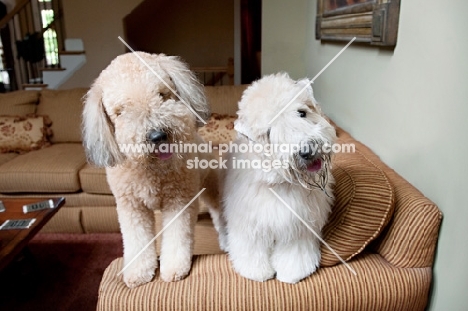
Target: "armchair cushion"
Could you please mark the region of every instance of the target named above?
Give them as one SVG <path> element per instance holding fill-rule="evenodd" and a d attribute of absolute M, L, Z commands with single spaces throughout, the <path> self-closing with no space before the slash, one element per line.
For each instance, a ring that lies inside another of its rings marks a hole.
<path fill-rule="evenodd" d="M 377 254 L 362 253 L 348 264 L 356 271 L 357 275 L 352 274 L 344 265 L 322 268 L 309 277 L 296 284 L 283 283 L 273 279 L 265 282 L 257 282 L 241 277 L 232 269 L 227 254 L 195 256 L 190 274 L 186 279 L 176 282 L 165 282 L 160 279 L 158 268 L 154 281 L 130 290 L 123 281 L 121 275 L 117 275 L 122 268 L 123 258 L 115 259 L 105 271 L 100 286 L 97 310 L 217 310 L 319 310 L 323 311 L 342 310 L 380 311 L 407 310 L 425 310 L 431 278 L 431 268 L 417 269 L 396 269 Z"/>

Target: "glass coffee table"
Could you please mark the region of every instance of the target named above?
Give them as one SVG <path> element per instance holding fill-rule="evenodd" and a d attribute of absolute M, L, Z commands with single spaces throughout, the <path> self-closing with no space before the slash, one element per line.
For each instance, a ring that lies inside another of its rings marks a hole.
<path fill-rule="evenodd" d="M 61 197 L 59 198 L 35 198 L 13 199 L 5 198 L 1 199 L 6 210 L 0 213 L 0 226 L 5 223 L 6 220 L 35 219 L 28 229 L 14 229 L 0 230 L 0 270 L 6 267 L 23 249 L 28 243 L 50 219 L 65 203 L 65 198 Z M 23 206 L 30 204 L 47 201 L 48 200 L 52 200 L 51 205 L 52 207 L 25 213 L 23 211 Z"/>

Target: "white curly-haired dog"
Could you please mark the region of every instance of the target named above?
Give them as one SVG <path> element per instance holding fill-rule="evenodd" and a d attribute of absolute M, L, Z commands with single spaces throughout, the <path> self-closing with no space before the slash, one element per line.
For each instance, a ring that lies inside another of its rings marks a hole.
<path fill-rule="evenodd" d="M 176 57 L 137 52 L 136 56 L 130 53 L 119 56 L 100 74 L 85 97 L 85 105 L 83 113 L 83 140 L 89 161 L 99 166 L 106 167 L 107 179 L 116 200 L 118 216 L 124 243 L 124 268 L 135 258 L 137 259 L 123 271 L 123 281 L 131 288 L 151 281 L 158 265 L 155 243 L 151 244 L 141 255 L 135 257 L 154 237 L 154 211 L 160 209 L 164 227 L 197 195 L 203 186 L 207 188 L 202 194 L 202 198 L 211 208 L 212 215 L 216 220 L 218 201 L 218 179 L 216 171 L 191 169 L 187 168 L 186 161 L 195 157 L 206 158 L 210 154 L 186 153 L 173 154 L 167 149 L 142 151 L 120 148 L 125 144 L 157 146 L 179 142 L 188 143 L 201 143 L 202 139 L 197 135 L 197 125 L 200 123 L 193 111 L 206 120 L 210 112 L 202 87 L 185 64 Z M 162 235 L 160 262 L 160 276 L 165 281 L 178 281 L 189 273 L 193 249 L 193 233 L 198 211 L 198 205 L 196 200 L 166 228 Z M 147 67 L 137 56 L 144 60 L 152 70 Z M 160 78 L 170 87 L 166 86 Z"/>
<path fill-rule="evenodd" d="M 285 73 L 266 76 L 255 82 L 245 91 L 239 104 L 238 118 L 235 122 L 235 128 L 238 132 L 237 144 L 262 145 L 267 152 L 258 152 L 261 148 L 251 148 L 250 152 L 234 152 L 230 154 L 230 165 L 225 178 L 223 190 L 223 215 L 227 224 L 227 250 L 235 270 L 244 277 L 258 281 L 264 281 L 274 277 L 283 282 L 295 283 L 313 273 L 319 265 L 321 256 L 319 240 L 284 203 L 285 203 L 319 235 L 326 222 L 333 202 L 332 185 L 334 181 L 330 171 L 330 154 L 322 150 L 328 151 L 336 138 L 335 130 L 324 117 L 318 104 L 314 98 L 312 88 L 307 79 L 294 81 Z M 291 101 L 293 102 L 270 124 L 268 123 Z M 275 194 L 282 198 L 284 204 Z"/>

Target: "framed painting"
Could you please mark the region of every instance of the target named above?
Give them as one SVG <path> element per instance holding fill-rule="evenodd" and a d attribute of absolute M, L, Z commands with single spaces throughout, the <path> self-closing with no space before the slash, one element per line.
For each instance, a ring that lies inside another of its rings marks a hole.
<path fill-rule="evenodd" d="M 356 41 L 367 43 L 371 45 L 392 47 L 396 46 L 397 41 L 398 27 L 400 4 L 400 0 L 317 0 L 316 33 L 316 39 L 324 41 L 349 41 L 356 36 Z"/>

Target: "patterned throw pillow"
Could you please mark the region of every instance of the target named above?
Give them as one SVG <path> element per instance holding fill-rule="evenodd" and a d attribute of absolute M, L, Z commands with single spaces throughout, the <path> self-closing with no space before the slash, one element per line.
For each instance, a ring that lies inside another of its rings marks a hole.
<path fill-rule="evenodd" d="M 217 146 L 221 143 L 228 143 L 236 139 L 237 133 L 234 127 L 234 122 L 237 117 L 235 116 L 224 115 L 213 113 L 205 126 L 200 128 L 198 131 L 199 134 L 206 142 L 211 141 L 213 146 Z"/>
<path fill-rule="evenodd" d="M 50 128 L 51 122 L 47 116 L 32 116 L 28 117 L 14 116 L 0 116 L 0 153 L 17 152 L 22 153 L 42 148 L 50 145 L 49 139 L 52 135 Z"/>

